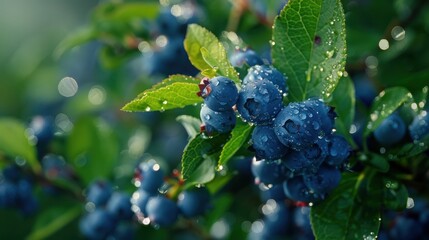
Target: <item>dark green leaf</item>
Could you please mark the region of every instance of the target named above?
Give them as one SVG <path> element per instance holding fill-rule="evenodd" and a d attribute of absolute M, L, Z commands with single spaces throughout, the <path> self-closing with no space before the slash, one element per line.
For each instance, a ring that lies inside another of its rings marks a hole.
<path fill-rule="evenodd" d="M 338 81 L 343 74 L 345 65 L 346 54 L 345 23 L 342 5 L 340 0 L 291 0 L 276 19 L 274 24 L 272 48 L 273 64 L 275 67 L 288 76 L 289 98 L 292 101 L 303 101 L 310 97 L 317 97 L 329 99 Z"/>
<path fill-rule="evenodd" d="M 201 121 L 197 118 L 187 115 L 181 115 L 176 118 L 176 121 L 180 122 L 183 126 L 188 134 L 188 135 L 190 138 L 194 138 L 200 131 L 200 129 Z"/>
<path fill-rule="evenodd" d="M 216 72 L 219 75 L 225 76 L 233 80 L 235 82 L 239 84 L 240 80 L 237 73 L 229 61 L 224 46 L 219 41 L 213 33 L 202 27 L 196 24 L 190 24 L 188 28 L 184 44 L 190 60 L 193 65 L 209 77 L 213 77 Z"/>
<path fill-rule="evenodd" d="M 26 135 L 26 127 L 20 122 L 16 120 L 9 118 L 0 119 L 0 152 L 3 152 L 4 154 L 14 158 L 19 157 L 25 159 L 35 172 L 41 172 L 41 167 L 36 156 L 36 150 L 34 146 L 30 142 Z"/>
<path fill-rule="evenodd" d="M 323 202 L 312 207 L 311 212 L 311 221 L 314 234 L 318 240 L 330 240 L 334 239 L 339 240 L 365 239 L 365 237 L 369 237 L 376 238 L 380 224 L 380 210 L 375 208 L 371 208 L 364 202 L 372 199 L 365 199 L 359 200 L 358 191 L 361 183 L 365 176 L 349 173 L 345 173 L 342 177 L 340 184 Z"/>
<path fill-rule="evenodd" d="M 407 158 L 411 158 L 420 154 L 424 152 L 429 149 L 429 136 L 427 136 L 420 141 L 415 143 L 408 143 L 403 145 L 396 151 L 393 150 L 392 155 L 393 159 Z"/>
<path fill-rule="evenodd" d="M 362 154 L 358 156 L 359 160 L 368 165 L 383 173 L 388 172 L 390 165 L 387 159 L 384 157 L 380 155 L 373 153 L 370 153 L 366 154 Z"/>
<path fill-rule="evenodd" d="M 349 77 L 340 78 L 339 82 L 332 95 L 332 98 L 329 104 L 334 107 L 336 112 L 338 116 L 336 119 L 336 126 L 337 130 L 341 135 L 345 136 L 349 135 L 349 130 L 354 119 L 355 111 L 355 92 L 354 85 L 352 81 Z"/>
<path fill-rule="evenodd" d="M 118 144 L 111 131 L 105 123 L 91 118 L 84 118 L 77 121 L 67 141 L 67 159 L 75 168 L 76 173 L 79 175 L 86 184 L 90 183 L 92 180 L 100 178 L 107 178 L 112 171 L 118 157 Z"/>
<path fill-rule="evenodd" d="M 222 194 L 224 195 L 220 195 L 220 197 L 216 198 L 214 202 L 212 203 L 214 204 L 213 208 L 207 215 L 205 219 L 206 225 L 208 229 L 215 223 L 223 216 L 225 216 L 225 214 L 231 206 L 231 205 L 234 201 L 234 200 L 233 196 Z"/>
<path fill-rule="evenodd" d="M 228 141 L 223 148 L 218 162 L 218 166 L 221 166 L 227 164 L 228 160 L 239 150 L 246 141 L 251 133 L 252 133 L 253 127 L 246 123 L 239 121 L 231 133 L 231 137 Z"/>
<path fill-rule="evenodd" d="M 49 208 L 40 214 L 37 219 L 32 233 L 27 237 L 28 240 L 32 240 L 45 239 L 47 238 L 64 227 L 79 216 L 82 211 L 82 206 L 79 204 L 72 206 L 53 206 Z"/>
<path fill-rule="evenodd" d="M 225 134 L 219 134 L 209 138 L 205 137 L 201 134 L 198 134 L 188 143 L 182 156 L 182 176 L 185 180 L 189 178 L 196 172 L 198 168 L 207 158 L 212 158 L 210 156 L 220 152 L 222 146 L 226 141 L 229 135 Z M 200 174 L 205 174 L 204 172 Z"/>
<path fill-rule="evenodd" d="M 384 90 L 376 97 L 371 107 L 369 118 L 369 121 L 364 132 L 364 136 L 368 136 L 372 132 L 381 124 L 383 120 L 391 114 L 399 107 L 405 102 L 412 99 L 412 95 L 410 94 L 408 90 L 402 87 L 393 87 Z"/>
<path fill-rule="evenodd" d="M 110 20 L 115 21 L 122 21 L 127 22 L 132 20 L 153 19 L 157 16 L 159 11 L 160 5 L 156 3 L 133 2 L 131 3 L 123 3 L 116 5 L 113 11 L 109 12 L 108 16 Z"/>
<path fill-rule="evenodd" d="M 198 85 L 200 81 L 197 79 L 192 77 L 181 75 L 173 75 L 160 83 L 145 91 L 136 98 L 124 106 L 121 110 L 128 111 L 162 111 L 170 109 L 181 108 L 190 105 L 202 102 L 203 98 L 196 96 L 199 89 Z"/>

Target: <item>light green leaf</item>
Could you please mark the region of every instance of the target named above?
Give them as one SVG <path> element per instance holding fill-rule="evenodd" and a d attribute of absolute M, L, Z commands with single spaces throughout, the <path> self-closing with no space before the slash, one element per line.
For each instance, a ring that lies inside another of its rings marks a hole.
<path fill-rule="evenodd" d="M 372 201 L 372 199 L 360 199 L 358 195 L 359 188 L 365 175 L 359 175 L 351 173 L 347 173 L 342 176 L 340 184 L 324 201 L 312 207 L 311 212 L 311 222 L 313 231 L 317 240 L 330 240 L 334 239 L 339 240 L 365 239 L 371 237 L 376 238 L 380 224 L 380 209 L 369 207 L 364 201 Z"/>
<path fill-rule="evenodd" d="M 192 138 L 186 147 L 182 156 L 182 167 L 181 171 L 183 179 L 187 179 L 191 177 L 191 176 L 195 178 L 193 175 L 197 170 L 200 165 L 208 158 L 212 158 L 214 154 L 219 154 L 223 144 L 227 141 L 228 134 L 218 134 L 214 136 L 208 138 L 203 136 L 201 133 Z M 201 176 L 207 173 L 201 172 Z M 211 174 L 210 172 L 206 174 Z"/>
<path fill-rule="evenodd" d="M 2 118 L 0 121 L 0 152 L 13 158 L 18 157 L 25 159 L 35 172 L 40 172 L 41 168 L 40 164 L 37 159 L 36 154 L 36 150 L 34 146 L 30 144 L 29 140 L 26 135 L 26 129 L 25 125 L 18 121 L 10 118 Z"/>
<path fill-rule="evenodd" d="M 122 3 L 116 6 L 112 12 L 109 12 L 109 18 L 110 20 L 127 22 L 136 19 L 153 19 L 157 16 L 159 11 L 160 5 L 156 3 L 133 2 L 128 3 Z"/>
<path fill-rule="evenodd" d="M 190 60 L 192 64 L 202 72 L 202 74 L 209 74 L 208 77 L 213 77 L 213 73 L 230 78 L 235 82 L 239 84 L 240 80 L 237 73 L 229 61 L 224 46 L 219 41 L 213 33 L 202 27 L 196 24 L 189 24 L 184 44 Z"/>
<path fill-rule="evenodd" d="M 97 35 L 96 31 L 91 27 L 93 26 L 87 26 L 75 31 L 74 31 L 67 37 L 63 40 L 60 43 L 56 48 L 54 52 L 54 57 L 58 59 L 60 57 L 67 51 L 77 46 L 88 42 L 92 40 L 96 39 Z"/>
<path fill-rule="evenodd" d="M 288 76 L 287 83 L 289 87 L 289 98 L 292 102 L 305 100 L 310 97 L 317 97 L 329 99 L 338 81 L 343 74 L 345 65 L 346 55 L 345 20 L 343 9 L 340 0 L 290 0 L 286 6 L 275 20 L 273 31 L 272 46 L 273 65 L 279 70 Z"/>
<path fill-rule="evenodd" d="M 128 111 L 162 111 L 170 109 L 181 108 L 190 105 L 202 102 L 202 98 L 197 96 L 199 89 L 198 85 L 200 81 L 197 79 L 192 77 L 181 75 L 173 75 L 160 83 L 145 91 L 136 98 L 124 106 L 121 110 Z"/>
<path fill-rule="evenodd" d="M 215 161 L 214 156 L 207 156 L 198 166 L 195 170 L 186 181 L 185 188 L 186 188 L 199 184 L 204 184 L 209 182 L 214 179 L 215 175 L 216 159 Z"/>
<path fill-rule="evenodd" d="M 405 102 L 412 99 L 412 95 L 410 94 L 408 90 L 402 87 L 393 87 L 384 90 L 376 97 L 371 107 L 368 123 L 364 132 L 365 137 L 375 130 L 383 121 L 386 118 Z"/>
<path fill-rule="evenodd" d="M 223 148 L 218 162 L 218 166 L 221 166 L 227 164 L 228 160 L 239 150 L 246 141 L 253 130 L 253 127 L 246 123 L 244 123 L 240 121 L 240 123 L 239 121 L 233 130 L 232 130 L 230 139 L 228 141 Z"/>
<path fill-rule="evenodd" d="M 200 129 L 201 121 L 197 118 L 187 115 L 181 115 L 176 118 L 176 121 L 180 122 L 183 126 L 188 134 L 188 135 L 190 138 L 194 138 L 200 131 Z"/>
<path fill-rule="evenodd" d="M 67 160 L 73 165 L 76 172 L 83 181 L 87 184 L 95 179 L 102 178 L 107 178 L 111 173 L 115 164 L 117 161 L 119 153 L 118 144 L 112 132 L 104 122 L 90 118 L 82 118 L 77 121 L 67 141 L 66 147 L 67 153 Z"/>

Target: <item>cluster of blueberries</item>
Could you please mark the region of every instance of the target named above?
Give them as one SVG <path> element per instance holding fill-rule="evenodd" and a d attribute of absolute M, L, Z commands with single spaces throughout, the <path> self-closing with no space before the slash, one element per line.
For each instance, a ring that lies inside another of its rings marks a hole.
<path fill-rule="evenodd" d="M 134 183 L 138 188 L 133 194 L 131 200 L 132 206 L 132 210 L 135 214 L 139 222 L 146 225 L 151 224 L 155 226 L 166 227 L 173 225 L 178 219 L 180 215 L 186 218 L 193 218 L 204 214 L 210 208 L 210 195 L 207 189 L 202 187 L 184 190 L 177 197 L 166 194 L 162 194 L 164 186 L 169 187 L 167 182 L 164 181 L 164 174 L 159 164 L 155 160 L 150 160 L 141 163 L 137 168 Z"/>
<path fill-rule="evenodd" d="M 313 202 L 325 198 L 326 194 L 338 185 L 341 175 L 340 171 L 344 166 L 351 150 L 349 145 L 343 137 L 334 133 L 334 119 L 336 115 L 331 107 L 327 106 L 320 99 L 311 99 L 301 102 L 293 102 L 284 107 L 283 98 L 287 92 L 286 77 L 271 65 L 257 65 L 264 62 L 253 51 L 238 51 L 231 57 L 233 65 L 239 67 L 244 64 L 250 66 L 248 73 L 241 82 L 241 89 L 239 90 L 234 82 L 226 77 L 203 78 L 199 86 L 201 91 L 197 94 L 205 99 L 200 112 L 200 117 L 203 123 L 202 130 L 209 134 L 213 132 L 227 133 L 234 128 L 236 120 L 235 109 L 242 120 L 255 126 L 251 137 L 252 147 L 255 153 L 255 157 L 252 166 L 252 171 L 258 181 L 268 185 L 283 184 L 286 195 L 294 201 Z"/>
<path fill-rule="evenodd" d="M 33 193 L 33 187 L 30 179 L 26 178 L 23 174 L 18 166 L 14 165 L 10 165 L 4 168 L 0 174 L 0 208 L 12 208 L 19 209 L 24 215 L 28 215 L 32 214 L 36 212 L 38 207 L 38 203 L 36 198 Z"/>
<path fill-rule="evenodd" d="M 405 210 L 401 212 L 392 212 L 394 211 L 385 212 L 383 219 L 381 228 L 377 239 L 384 240 L 397 240 L 404 239 L 413 240 L 428 239 L 429 233 L 429 205 L 427 200 L 419 199 L 414 199 L 414 204 L 413 208 Z"/>
<path fill-rule="evenodd" d="M 85 208 L 87 212 L 80 222 L 80 229 L 83 235 L 89 239 L 133 239 L 135 234 L 134 219 L 142 224 L 163 227 L 168 227 L 174 224 L 181 215 L 185 218 L 192 218 L 200 216 L 206 212 L 210 206 L 210 195 L 207 189 L 202 187 L 184 190 L 174 198 L 162 193 L 164 188 L 167 183 L 164 180 L 164 174 L 158 163 L 153 160 L 143 162 L 137 167 L 134 182 L 138 189 L 130 195 L 124 192 L 114 191 L 111 185 L 105 181 L 97 181 L 89 186 L 86 196 L 86 203 Z"/>
<path fill-rule="evenodd" d="M 158 17 L 152 26 L 148 26 L 152 29 L 152 36 L 155 42 L 149 51 L 144 51 L 142 61 L 143 59 L 143 68 L 146 73 L 150 75 L 160 75 L 165 76 L 173 74 L 179 74 L 194 75 L 197 73 L 197 69 L 191 64 L 184 48 L 183 44 L 186 33 L 187 25 L 196 22 L 197 18 L 193 9 L 196 7 L 189 3 L 187 3 L 180 6 L 180 15 L 176 13 L 172 7 L 166 7 L 161 10 Z"/>

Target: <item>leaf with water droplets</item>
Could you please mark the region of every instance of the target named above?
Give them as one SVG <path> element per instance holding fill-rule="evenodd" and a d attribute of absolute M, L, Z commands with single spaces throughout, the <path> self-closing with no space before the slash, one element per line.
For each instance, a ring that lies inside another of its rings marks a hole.
<path fill-rule="evenodd" d="M 203 102 L 203 99 L 196 94 L 199 90 L 198 83 L 201 82 L 197 79 L 192 77 L 181 75 L 173 75 L 165 80 L 140 94 L 133 100 L 124 106 L 121 110 L 128 111 L 162 111 L 170 109 L 180 108 L 197 103 Z"/>
<path fill-rule="evenodd" d="M 246 123 L 239 121 L 231 133 L 231 137 L 228 141 L 223 148 L 218 162 L 218 166 L 221 166 L 226 164 L 230 158 L 234 156 L 234 155 L 242 146 L 246 141 L 251 133 L 252 133 L 253 127 Z"/>
<path fill-rule="evenodd" d="M 212 77 L 216 74 L 227 77 L 233 80 L 234 82 L 239 83 L 240 81 L 238 74 L 228 60 L 225 48 L 215 35 L 206 29 L 196 24 L 189 24 L 184 44 L 185 48 L 187 52 L 191 63 L 204 74 L 208 74 L 207 77 Z"/>
<path fill-rule="evenodd" d="M 216 159 L 220 153 L 222 146 L 227 140 L 229 134 L 217 134 L 213 136 L 209 137 L 205 137 L 201 134 L 197 134 L 193 139 L 191 139 L 186 147 L 182 156 L 182 170 L 181 168 L 182 177 L 186 180 L 192 177 L 193 180 L 198 179 L 204 179 L 203 175 L 211 173 L 209 172 L 199 171 L 198 175 L 193 175 L 197 171 L 200 165 L 208 158 Z"/>
<path fill-rule="evenodd" d="M 386 118 L 391 114 L 405 102 L 412 99 L 412 95 L 410 94 L 408 90 L 402 87 L 393 87 L 384 90 L 376 97 L 371 107 L 370 112 L 368 123 L 365 130 L 364 135 L 366 137 L 378 127 L 383 121 Z"/>
<path fill-rule="evenodd" d="M 292 101 L 303 101 L 310 97 L 317 97 L 328 99 L 333 91 L 344 71 L 346 56 L 345 19 L 342 5 L 340 0 L 291 0 L 282 11 L 275 21 L 273 31 L 273 43 L 275 43 L 272 48 L 273 64 L 275 67 L 288 76 L 287 83 L 289 87 L 289 99 Z"/>
<path fill-rule="evenodd" d="M 20 122 L 16 120 L 9 118 L 2 118 L 0 121 L 0 155 L 6 155 L 12 158 L 16 158 L 17 157 L 22 158 L 27 161 L 32 168 L 36 172 L 41 172 L 41 167 L 36 156 L 36 150 L 34 146 L 30 142 L 26 135 L 26 127 Z"/>
<path fill-rule="evenodd" d="M 335 107 L 335 111 L 338 116 L 336 119 L 335 123 L 337 131 L 343 136 L 351 143 L 353 143 L 353 141 L 349 131 L 354 118 L 355 112 L 355 92 L 354 85 L 351 79 L 347 77 L 344 77 L 339 80 L 339 82 L 332 95 L 332 98 L 329 105 Z"/>
<path fill-rule="evenodd" d="M 346 173 L 342 175 L 342 179 L 338 187 L 322 202 L 316 205 L 311 208 L 311 222 L 313 231 L 317 240 L 332 240 L 330 239 L 342 240 L 363 239 L 370 235 L 377 236 L 378 231 L 380 224 L 380 209 L 368 206 L 367 201 L 373 201 L 373 199 L 364 199 L 359 196 L 359 188 L 365 176 L 364 174 L 359 175 L 354 173 Z"/>

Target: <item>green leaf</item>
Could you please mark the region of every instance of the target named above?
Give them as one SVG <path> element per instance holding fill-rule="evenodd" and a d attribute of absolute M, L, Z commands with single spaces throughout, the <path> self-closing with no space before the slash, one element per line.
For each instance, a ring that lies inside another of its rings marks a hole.
<path fill-rule="evenodd" d="M 219 153 L 223 145 L 226 141 L 228 136 L 227 134 L 220 134 L 207 138 L 202 135 L 203 134 L 198 134 L 191 140 L 186 147 L 182 156 L 182 168 L 181 170 L 182 176 L 185 180 L 191 177 L 195 178 L 197 177 L 192 175 L 197 171 L 198 167 L 208 158 L 215 154 Z M 203 175 L 206 173 L 202 172 L 201 174 Z"/>
<path fill-rule="evenodd" d="M 368 136 L 372 132 L 382 123 L 385 118 L 386 118 L 405 102 L 412 99 L 412 95 L 410 94 L 408 90 L 402 87 L 393 87 L 384 90 L 376 97 L 371 107 L 368 123 L 364 132 L 364 137 Z"/>
<path fill-rule="evenodd" d="M 121 110 L 128 111 L 162 111 L 170 109 L 181 108 L 190 105 L 202 102 L 203 98 L 196 96 L 199 89 L 198 85 L 200 81 L 197 79 L 192 77 L 181 75 L 173 75 L 160 83 L 145 91 L 136 98 L 124 106 Z"/>
<path fill-rule="evenodd" d="M 190 138 L 194 138 L 200 131 L 200 127 L 201 123 L 200 119 L 187 115 L 181 115 L 176 118 L 176 121 L 180 122 L 183 126 L 188 134 L 188 135 Z"/>
<path fill-rule="evenodd" d="M 59 43 L 54 52 L 54 58 L 58 59 L 60 57 L 67 51 L 79 45 L 81 45 L 90 41 L 96 39 L 97 35 L 95 31 L 92 26 L 87 26 L 72 32 L 72 33 Z"/>
<path fill-rule="evenodd" d="M 311 212 L 311 222 L 314 234 L 318 240 L 329 240 L 333 239 L 340 240 L 365 239 L 365 237 L 371 237 L 376 238 L 380 224 L 380 210 L 369 206 L 364 202 L 372 199 L 364 199 L 360 200 L 358 194 L 359 188 L 364 176 L 351 173 L 347 173 L 342 176 L 341 184 L 322 202 L 312 207 Z"/>
<path fill-rule="evenodd" d="M 67 141 L 66 147 L 67 153 L 67 160 L 73 165 L 76 172 L 83 181 L 87 184 L 95 179 L 102 178 L 106 178 L 110 175 L 117 160 L 119 153 L 118 144 L 111 131 L 105 123 L 91 118 L 82 118 L 77 121 Z"/>
<path fill-rule="evenodd" d="M 34 227 L 33 231 L 27 238 L 27 240 L 32 240 L 45 239 L 61 229 L 71 222 L 79 216 L 82 210 L 81 205 L 77 204 L 74 206 L 54 206 L 49 208 L 40 214 L 39 214 Z"/>
<path fill-rule="evenodd" d="M 384 186 L 386 186 L 384 189 L 384 205 L 389 209 L 398 211 L 406 209 L 407 205 L 408 197 L 408 192 L 406 187 L 402 184 L 396 181 L 397 180 L 384 179 Z"/>
<path fill-rule="evenodd" d="M 40 172 L 41 168 L 40 164 L 37 159 L 35 147 L 30 143 L 26 135 L 26 129 L 25 125 L 18 121 L 10 118 L 2 118 L 0 121 L 0 152 L 3 152 L 4 154 L 14 158 L 15 157 L 19 157 L 25 159 L 35 172 Z"/>
<path fill-rule="evenodd" d="M 204 184 L 209 182 L 214 179 L 215 175 L 216 160 L 211 156 L 207 157 L 197 166 L 195 170 L 189 177 L 186 181 L 185 188 L 188 188 L 195 185 L 200 184 Z"/>
<path fill-rule="evenodd" d="M 275 20 L 273 29 L 272 46 L 273 65 L 280 71 L 288 76 L 287 83 L 289 87 L 289 98 L 292 102 L 305 100 L 310 97 L 316 97 L 329 99 L 338 81 L 343 74 L 345 65 L 346 55 L 345 20 L 343 9 L 340 0 L 290 0 L 286 6 Z"/>
<path fill-rule="evenodd" d="M 240 121 L 231 132 L 231 137 L 228 141 L 223 148 L 218 162 L 218 166 L 221 166 L 226 164 L 230 158 L 234 156 L 234 155 L 241 147 L 246 141 L 251 133 L 252 133 L 253 127 L 246 123 L 244 123 Z"/>
<path fill-rule="evenodd" d="M 196 24 L 189 24 L 184 44 L 190 60 L 192 64 L 202 72 L 202 74 L 209 74 L 208 77 L 213 77 L 215 72 L 219 75 L 227 77 L 238 83 L 240 82 L 238 75 L 234 68 L 229 61 L 224 46 L 219 41 L 213 33 L 202 27 Z"/>
<path fill-rule="evenodd" d="M 380 155 L 373 153 L 370 153 L 366 154 L 362 154 L 358 155 L 358 159 L 364 163 L 372 167 L 378 171 L 385 173 L 389 171 L 390 165 L 387 159 L 384 157 Z"/>
<path fill-rule="evenodd" d="M 109 12 L 108 18 L 113 21 L 122 21 L 126 22 L 137 19 L 137 20 L 148 19 L 153 19 L 158 16 L 160 5 L 156 3 L 149 3 L 135 2 L 130 3 L 122 3 L 116 6 L 113 11 Z"/>

